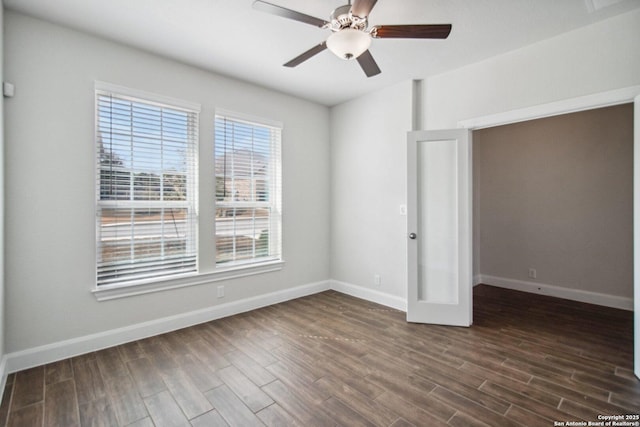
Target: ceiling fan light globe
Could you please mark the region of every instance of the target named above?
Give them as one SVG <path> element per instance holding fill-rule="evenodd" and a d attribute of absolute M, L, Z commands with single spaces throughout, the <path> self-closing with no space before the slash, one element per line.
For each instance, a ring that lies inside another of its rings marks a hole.
<path fill-rule="evenodd" d="M 371 38 L 369 34 L 359 30 L 349 28 L 345 28 L 330 35 L 326 42 L 327 48 L 337 56 L 342 59 L 347 60 L 354 59 L 358 57 L 363 53 L 368 50 L 371 44 Z"/>

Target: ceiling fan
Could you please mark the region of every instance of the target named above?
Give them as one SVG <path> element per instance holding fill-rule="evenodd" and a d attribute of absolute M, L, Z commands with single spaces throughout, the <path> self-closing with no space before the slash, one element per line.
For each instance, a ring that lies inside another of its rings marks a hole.
<path fill-rule="evenodd" d="M 319 18 L 260 0 L 256 0 L 253 4 L 254 9 L 315 26 L 324 29 L 330 29 L 333 33 L 324 41 L 284 64 L 287 67 L 294 67 L 309 59 L 327 48 L 340 58 L 346 60 L 356 59 L 368 78 L 374 76 L 382 72 L 369 51 L 372 38 L 406 38 L 429 39 L 447 39 L 452 29 L 452 24 L 418 25 L 384 25 L 368 26 L 368 16 L 378 0 L 355 0 L 337 8 L 331 13 L 329 22 Z"/>

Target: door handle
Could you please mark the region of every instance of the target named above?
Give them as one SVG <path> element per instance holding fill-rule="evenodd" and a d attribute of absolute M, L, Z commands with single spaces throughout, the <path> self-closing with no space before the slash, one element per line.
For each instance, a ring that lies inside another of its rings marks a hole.
<path fill-rule="evenodd" d="M 412 233 L 409 234 L 408 237 L 413 240 L 417 238 L 417 234 L 412 232 Z"/>

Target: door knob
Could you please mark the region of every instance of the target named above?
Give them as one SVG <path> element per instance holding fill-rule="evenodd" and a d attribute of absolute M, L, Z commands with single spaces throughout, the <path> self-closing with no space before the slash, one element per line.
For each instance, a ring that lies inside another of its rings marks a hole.
<path fill-rule="evenodd" d="M 417 238 L 417 234 L 412 232 L 412 233 L 409 234 L 409 238 L 412 239 L 412 240 Z"/>

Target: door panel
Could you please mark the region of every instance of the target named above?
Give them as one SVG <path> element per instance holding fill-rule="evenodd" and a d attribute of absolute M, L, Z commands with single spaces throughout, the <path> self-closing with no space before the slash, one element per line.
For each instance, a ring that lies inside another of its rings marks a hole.
<path fill-rule="evenodd" d="M 408 276 L 409 282 L 407 320 L 411 322 L 431 323 L 461 326 L 470 326 L 472 321 L 471 218 L 471 142 L 469 130 L 455 130 L 410 132 L 408 140 L 408 231 Z"/>

